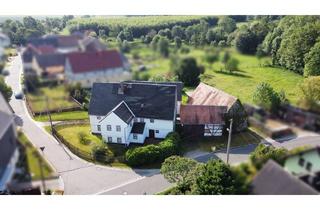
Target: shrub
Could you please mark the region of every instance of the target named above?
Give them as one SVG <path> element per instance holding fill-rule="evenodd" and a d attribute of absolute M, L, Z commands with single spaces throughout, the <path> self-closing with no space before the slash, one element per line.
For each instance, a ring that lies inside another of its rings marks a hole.
<path fill-rule="evenodd" d="M 168 157 L 179 153 L 179 146 L 180 138 L 178 134 L 176 133 L 169 133 L 165 139 L 157 145 L 149 145 L 141 147 L 133 148 L 128 150 L 125 155 L 125 158 L 129 165 L 134 166 L 140 166 L 155 163 L 161 162 Z"/>
<path fill-rule="evenodd" d="M 78 135 L 79 142 L 84 145 L 88 145 L 92 142 L 91 141 L 88 137 L 84 132 L 79 132 Z"/>
<path fill-rule="evenodd" d="M 113 158 L 114 158 L 113 154 L 109 153 L 108 152 L 106 148 L 104 147 L 106 146 L 95 146 L 92 150 L 93 155 L 93 159 L 98 162 L 105 163 L 109 163 L 113 162 Z"/>

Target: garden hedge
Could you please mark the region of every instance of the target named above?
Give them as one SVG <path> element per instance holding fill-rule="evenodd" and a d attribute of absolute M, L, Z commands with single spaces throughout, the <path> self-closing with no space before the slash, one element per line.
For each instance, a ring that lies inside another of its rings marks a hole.
<path fill-rule="evenodd" d="M 168 134 L 164 140 L 157 145 L 152 144 L 150 145 L 134 148 L 128 150 L 125 155 L 125 158 L 127 162 L 130 166 L 141 166 L 156 163 L 163 162 L 166 158 L 170 156 L 179 154 L 179 149 L 180 137 L 177 133 L 173 132 Z"/>

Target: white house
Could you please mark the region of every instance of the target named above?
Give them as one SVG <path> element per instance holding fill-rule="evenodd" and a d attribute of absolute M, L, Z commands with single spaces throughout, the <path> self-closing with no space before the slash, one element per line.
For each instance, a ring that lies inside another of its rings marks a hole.
<path fill-rule="evenodd" d="M 131 75 L 129 72 L 129 67 L 128 63 L 124 57 L 118 51 L 114 50 L 103 50 L 105 51 L 89 52 L 76 52 L 68 54 L 67 57 L 65 67 L 65 82 L 70 84 L 81 83 L 82 87 L 86 87 L 91 88 L 94 82 L 117 82 L 130 79 Z"/>
<path fill-rule="evenodd" d="M 94 83 L 92 90 L 92 94 L 89 107 L 89 115 L 91 127 L 91 133 L 100 134 L 104 140 L 109 143 L 129 144 L 132 143 L 144 143 L 146 138 L 157 138 L 161 139 L 165 138 L 168 133 L 174 131 L 175 125 L 177 101 L 177 84 L 172 84 L 146 83 L 142 83 L 131 81 L 119 83 Z"/>

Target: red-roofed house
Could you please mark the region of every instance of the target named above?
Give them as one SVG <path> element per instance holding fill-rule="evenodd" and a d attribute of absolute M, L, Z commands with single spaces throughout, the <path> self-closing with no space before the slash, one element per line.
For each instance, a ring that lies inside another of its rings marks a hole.
<path fill-rule="evenodd" d="M 67 57 L 65 67 L 65 83 L 80 83 L 84 87 L 92 87 L 92 84 L 96 82 L 117 82 L 130 79 L 131 75 L 128 71 L 130 67 L 125 57 L 121 53 L 116 50 L 104 50 L 106 51 L 92 52 L 76 52 L 68 54 Z"/>

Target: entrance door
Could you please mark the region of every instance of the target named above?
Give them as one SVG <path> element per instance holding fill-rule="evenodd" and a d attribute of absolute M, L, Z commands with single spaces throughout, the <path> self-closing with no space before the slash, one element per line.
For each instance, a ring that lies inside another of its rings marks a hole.
<path fill-rule="evenodd" d="M 149 129 L 149 138 L 155 138 L 155 131 L 151 129 Z"/>

